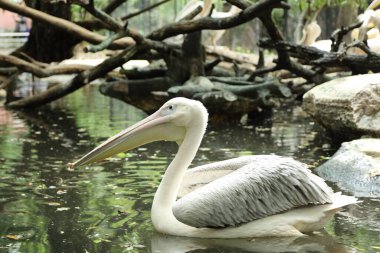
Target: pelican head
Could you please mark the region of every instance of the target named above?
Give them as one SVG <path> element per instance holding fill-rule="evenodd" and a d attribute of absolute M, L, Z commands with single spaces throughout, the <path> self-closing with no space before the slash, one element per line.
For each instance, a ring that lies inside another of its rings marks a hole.
<path fill-rule="evenodd" d="M 181 144 L 188 131 L 195 128 L 199 131 L 201 129 L 203 134 L 207 124 L 208 114 L 206 109 L 201 102 L 196 101 L 184 98 L 173 98 L 167 102 L 153 114 L 141 121 L 131 126 L 112 137 L 75 162 L 67 165 L 72 168 L 101 161 L 111 156 L 121 152 L 125 152 L 132 149 L 154 141 L 173 141 Z"/>

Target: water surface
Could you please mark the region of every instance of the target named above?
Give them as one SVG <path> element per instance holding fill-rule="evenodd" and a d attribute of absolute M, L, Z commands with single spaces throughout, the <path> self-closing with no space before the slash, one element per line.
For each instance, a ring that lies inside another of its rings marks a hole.
<path fill-rule="evenodd" d="M 150 219 L 150 209 L 153 196 L 164 170 L 176 152 L 176 145 L 171 143 L 154 143 L 115 157 L 104 163 L 71 171 L 66 170 L 65 164 L 78 158 L 107 138 L 146 116 L 143 112 L 121 102 L 104 97 L 93 88 L 85 88 L 50 106 L 27 112 L 12 112 L 0 109 L 0 252 L 164 252 L 380 252 L 380 199 L 361 199 L 363 203 L 346 208 L 329 222 L 325 231 L 319 231 L 317 235 L 300 238 L 272 238 L 248 240 L 206 240 L 166 236 L 154 232 Z M 336 149 L 322 129 L 303 113 L 299 107 L 288 106 L 275 110 L 272 116 L 259 121 L 245 123 L 222 121 L 210 124 L 200 150 L 193 162 L 193 166 L 243 155 L 272 153 L 294 157 L 314 167 L 330 157 Z"/>

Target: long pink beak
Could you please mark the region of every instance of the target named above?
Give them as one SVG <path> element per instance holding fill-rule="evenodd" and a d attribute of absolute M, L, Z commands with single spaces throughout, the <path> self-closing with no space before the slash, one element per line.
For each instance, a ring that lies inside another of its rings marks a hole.
<path fill-rule="evenodd" d="M 376 0 L 372 2 L 367 9 L 372 9 L 373 10 L 380 5 L 380 0 Z"/>
<path fill-rule="evenodd" d="M 162 116 L 158 111 L 143 120 L 131 126 L 112 137 L 107 140 L 75 162 L 73 163 L 69 163 L 68 166 L 71 169 L 80 166 L 100 161 L 118 153 L 127 151 L 151 142 L 163 140 L 174 141 L 180 141 L 183 137 L 185 133 L 185 129 L 182 127 L 178 127 L 171 123 L 171 118 L 167 116 Z"/>

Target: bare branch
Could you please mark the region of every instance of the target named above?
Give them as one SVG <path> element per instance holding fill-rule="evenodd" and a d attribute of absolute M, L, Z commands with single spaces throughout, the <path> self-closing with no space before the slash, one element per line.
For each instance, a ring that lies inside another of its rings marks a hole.
<path fill-rule="evenodd" d="M 40 67 L 47 67 L 49 64 L 42 62 L 36 60 L 31 57 L 25 53 L 23 52 L 18 52 L 13 56 L 21 56 L 18 58 L 23 58 L 32 63 Z"/>
<path fill-rule="evenodd" d="M 262 75 L 278 70 L 280 69 L 276 66 L 271 66 L 273 67 L 265 67 L 256 69 L 252 74 L 251 72 L 250 78 L 249 76 L 248 80 L 251 81 L 255 80 L 256 77 Z"/>
<path fill-rule="evenodd" d="M 128 0 L 112 0 L 104 9 L 103 11 L 108 14 L 110 14 L 115 10 L 121 5 Z"/>
<path fill-rule="evenodd" d="M 344 26 L 340 28 L 335 30 L 330 37 L 330 39 L 333 43 L 332 44 L 331 51 L 335 51 L 334 52 L 338 51 L 340 45 L 342 41 L 344 36 L 354 29 L 357 28 L 359 28 L 362 24 L 364 22 L 358 22 L 348 26 Z"/>
<path fill-rule="evenodd" d="M 254 62 L 254 57 L 251 55 L 239 53 L 229 50 L 217 48 L 212 46 L 206 46 L 205 49 L 208 54 L 213 56 L 222 57 L 224 61 L 229 62 L 248 63 L 254 65 L 252 66 L 257 66 Z"/>
<path fill-rule="evenodd" d="M 324 75 L 308 69 L 299 64 L 291 59 L 285 49 L 280 47 L 275 47 L 278 55 L 277 66 L 273 68 L 273 70 L 278 69 L 286 69 L 294 73 L 299 76 L 304 78 L 311 82 L 317 83 L 321 83 L 329 80 L 329 78 Z M 267 8 L 261 12 L 259 17 L 262 22 L 266 28 L 270 37 L 274 43 L 280 43 L 284 41 L 283 37 L 273 21 L 271 13 L 273 9 Z M 277 1 L 276 7 L 283 8 L 289 8 L 288 4 L 282 1 Z M 234 0 L 234 2 L 238 2 L 242 6 L 247 4 L 246 2 Z M 262 73 L 272 69 L 271 68 L 265 68 Z M 244 10 L 246 10 L 251 7 L 249 7 Z"/>
<path fill-rule="evenodd" d="M 14 56 L 10 55 L 6 55 L 0 54 L 0 61 L 6 62 L 12 65 L 25 72 L 29 72 L 39 77 L 46 77 L 59 74 L 68 74 L 77 73 L 86 69 L 88 69 L 88 67 L 81 65 L 76 65 L 54 66 L 49 66 L 45 68 L 41 67 L 37 65 L 18 58 Z"/>
<path fill-rule="evenodd" d="M 279 48 L 286 51 L 293 57 L 302 60 L 307 60 L 311 65 L 320 67 L 329 68 L 334 68 L 338 67 L 341 69 L 345 67 L 356 71 L 361 70 L 361 72 L 367 72 L 370 70 L 376 72 L 380 71 L 380 55 L 374 52 L 370 51 L 368 55 L 360 55 L 346 54 L 342 52 L 329 52 L 323 51 L 313 47 L 304 46 L 282 41 L 276 42 L 269 40 L 261 40 L 260 46 L 264 48 Z M 350 46 L 359 46 L 354 44 Z M 363 44 L 363 49 L 365 46 Z"/>
<path fill-rule="evenodd" d="M 114 33 L 109 36 L 103 41 L 100 43 L 96 45 L 90 45 L 85 47 L 84 51 L 87 52 L 98 52 L 103 50 L 109 47 L 112 43 L 114 41 L 121 38 L 125 37 L 127 34 L 127 32 L 120 32 L 118 33 Z"/>
<path fill-rule="evenodd" d="M 226 1 L 233 5 L 237 6 L 238 8 L 243 9 L 248 8 L 251 4 L 251 3 L 245 0 L 228 0 Z"/>
<path fill-rule="evenodd" d="M 176 35 L 194 32 L 205 29 L 214 30 L 226 29 L 240 25 L 260 16 L 265 11 L 269 9 L 272 10 L 273 8 L 282 7 L 282 3 L 277 0 L 261 0 L 255 4 L 251 5 L 239 13 L 227 18 L 218 18 L 204 17 L 199 19 L 187 21 L 183 21 L 175 23 L 169 24 L 151 33 L 146 37 L 155 40 L 162 40 Z"/>
<path fill-rule="evenodd" d="M 177 21 L 182 21 L 191 20 L 197 16 L 198 14 L 202 12 L 202 8 L 201 6 L 197 6 L 196 8 L 184 17 Z"/>
<path fill-rule="evenodd" d="M 163 1 L 156 3 L 150 6 L 148 6 L 148 7 L 138 11 L 127 15 L 121 18 L 123 20 L 127 20 L 133 17 L 141 14 L 142 13 L 146 12 L 159 6 L 171 0 L 163 0 Z"/>
<path fill-rule="evenodd" d="M 108 14 L 96 8 L 94 4 L 93 0 L 90 0 L 89 4 L 78 4 L 84 8 L 95 17 L 102 21 L 106 24 L 114 31 L 118 31 L 123 30 L 123 26 L 121 25 L 113 18 Z"/>
<path fill-rule="evenodd" d="M 0 68 L 0 75 L 10 76 L 11 75 L 18 71 L 19 70 L 15 67 L 5 67 L 3 68 L 4 67 Z"/>
<path fill-rule="evenodd" d="M 45 13 L 26 6 L 15 4 L 10 1 L 6 0 L 0 0 L 0 8 L 2 8 L 22 15 L 41 22 L 54 26 L 78 37 L 86 41 L 91 43 L 96 44 L 100 43 L 106 39 L 104 36 L 97 34 L 77 25 L 74 23 Z M 124 48 L 130 45 L 134 44 L 133 40 L 129 38 L 123 38 L 112 43 L 112 48 Z"/>
<path fill-rule="evenodd" d="M 108 72 L 121 65 L 132 58 L 138 53 L 146 48 L 138 48 L 133 45 L 124 50 L 119 54 L 104 61 L 98 65 L 90 69 L 83 71 L 74 78 L 69 82 L 64 84 L 58 84 L 52 87 L 46 91 L 31 97 L 24 98 L 7 104 L 6 107 L 16 109 L 28 107 L 35 107 L 53 101 L 66 95 L 82 87 L 88 83 L 94 80 L 107 74 Z"/>
<path fill-rule="evenodd" d="M 374 56 L 380 58 L 380 54 L 370 50 L 370 48 L 362 41 L 354 41 L 346 46 L 346 49 L 354 47 L 356 47 L 362 50 L 369 56 Z"/>

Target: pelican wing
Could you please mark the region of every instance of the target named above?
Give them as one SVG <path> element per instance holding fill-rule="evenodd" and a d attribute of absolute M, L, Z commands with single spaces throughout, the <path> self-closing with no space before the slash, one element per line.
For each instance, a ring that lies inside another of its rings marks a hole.
<path fill-rule="evenodd" d="M 250 163 L 255 156 L 243 156 L 236 158 L 230 159 L 200 166 L 187 170 L 182 181 L 181 186 L 179 190 L 178 197 L 181 198 L 191 192 L 210 183 L 211 182 L 236 170 Z"/>
<path fill-rule="evenodd" d="M 235 226 L 272 215 L 303 206 L 331 203 L 331 197 L 332 191 L 321 178 L 317 177 L 308 170 L 306 165 L 289 158 L 271 155 L 266 156 L 251 156 L 248 164 L 193 191 L 178 200 L 173 207 L 173 213 L 178 220 L 193 227 L 224 227 Z"/>

